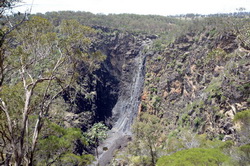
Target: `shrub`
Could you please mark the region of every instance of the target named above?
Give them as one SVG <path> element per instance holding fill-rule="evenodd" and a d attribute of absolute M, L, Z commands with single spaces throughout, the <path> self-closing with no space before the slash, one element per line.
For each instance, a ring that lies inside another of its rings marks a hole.
<path fill-rule="evenodd" d="M 246 155 L 249 160 L 250 158 L 250 144 L 245 144 L 247 145 L 244 145 L 240 147 L 239 146 L 240 151 L 241 151 Z"/>
<path fill-rule="evenodd" d="M 169 156 L 164 156 L 158 159 L 156 166 L 164 166 L 168 165 L 173 166 L 208 166 L 206 165 L 213 166 L 217 166 L 228 160 L 229 158 L 220 151 L 217 149 L 208 149 L 195 148 L 191 149 L 179 151 Z"/>
<path fill-rule="evenodd" d="M 250 143 L 250 109 L 236 113 L 236 114 L 234 118 L 234 122 L 238 122 L 240 124 L 240 128 L 236 130 L 239 132 L 240 137 L 240 141 L 243 145 L 244 144 Z"/>
<path fill-rule="evenodd" d="M 234 118 L 234 121 L 238 121 L 249 122 L 250 120 L 250 109 L 248 110 L 247 110 L 240 112 L 237 113 Z"/>
<path fill-rule="evenodd" d="M 198 127 L 201 123 L 202 119 L 200 117 L 196 117 L 194 121 L 194 124 L 197 129 Z"/>

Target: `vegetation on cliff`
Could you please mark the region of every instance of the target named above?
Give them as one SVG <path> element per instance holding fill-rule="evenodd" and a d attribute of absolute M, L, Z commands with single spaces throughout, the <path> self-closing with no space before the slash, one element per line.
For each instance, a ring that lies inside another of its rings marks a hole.
<path fill-rule="evenodd" d="M 127 147 L 118 151 L 112 162 L 115 166 L 120 164 L 131 165 L 248 165 L 250 156 L 250 131 L 249 126 L 250 84 L 249 80 L 250 62 L 250 27 L 248 14 L 205 16 L 195 15 L 174 17 L 152 16 L 142 16 L 131 14 L 109 15 L 94 14 L 83 12 L 51 12 L 27 17 L 27 15 L 15 15 L 4 18 L 4 12 L 18 1 L 2 1 L 0 13 L 1 19 L 0 44 L 0 164 L 11 165 L 88 165 L 94 160 L 94 148 L 98 154 L 97 149 L 101 141 L 107 137 L 106 130 L 114 125 L 112 110 L 119 95 L 127 96 L 129 89 L 123 88 L 133 80 L 134 60 L 140 50 L 141 44 L 153 39 L 153 45 L 144 49 L 147 54 L 145 79 L 143 92 L 137 118 L 133 126 L 133 136 Z"/>
<path fill-rule="evenodd" d="M 65 100 L 62 99 L 64 93 L 69 93 L 73 96 L 77 94 L 69 89 L 75 89 L 78 78 L 79 70 L 79 66 L 84 63 L 88 73 L 91 73 L 99 67 L 98 64 L 106 58 L 99 52 L 90 50 L 92 44 L 94 40 L 95 30 L 89 27 L 84 26 L 73 20 L 68 20 L 62 21 L 58 27 L 53 26 L 48 20 L 40 17 L 35 16 L 23 22 L 17 23 L 14 29 L 10 22 L 16 19 L 9 19 L 7 24 L 2 24 L 1 31 L 6 31 L 1 48 L 1 74 L 2 78 L 1 89 L 1 110 L 0 114 L 1 120 L 0 128 L 1 140 L 1 149 L 0 151 L 2 163 L 6 165 L 12 164 L 19 165 L 35 165 L 42 163 L 49 165 L 56 162 L 60 163 L 69 159 L 79 163 L 88 163 L 92 158 L 88 159 L 83 153 L 79 155 L 74 154 L 75 143 L 78 139 L 81 144 L 87 144 L 83 141 L 81 129 L 70 128 L 64 129 L 64 125 L 60 116 L 64 116 L 62 110 Z M 49 142 L 53 144 L 53 148 L 45 145 Z M 57 123 L 57 125 L 46 125 L 51 123 Z"/>
<path fill-rule="evenodd" d="M 164 166 L 168 165 L 181 166 L 183 165 L 188 166 L 196 166 L 201 165 L 199 166 L 206 165 L 216 166 L 220 165 L 227 160 L 227 157 L 222 153 L 218 150 L 214 149 L 206 149 L 194 148 L 192 149 L 179 151 L 169 156 L 165 156 L 160 158 L 157 163 L 156 166 Z"/>

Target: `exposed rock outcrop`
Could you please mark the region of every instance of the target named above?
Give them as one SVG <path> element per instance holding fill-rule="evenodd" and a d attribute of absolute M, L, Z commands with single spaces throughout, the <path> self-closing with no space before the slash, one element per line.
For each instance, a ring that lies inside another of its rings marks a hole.
<path fill-rule="evenodd" d="M 238 137 L 234 123 L 232 121 L 236 113 L 249 107 L 249 87 L 250 56 L 249 52 L 241 48 L 235 35 L 231 34 L 212 35 L 208 32 L 204 32 L 200 34 L 185 34 L 169 45 L 162 51 L 149 51 L 147 47 L 155 37 L 142 35 L 142 36 L 135 35 L 128 33 L 101 27 L 95 27 L 102 31 L 97 38 L 98 42 L 93 48 L 100 50 L 107 56 L 105 62 L 101 64 L 101 68 L 95 72 L 95 77 L 85 76 L 82 77 L 79 83 L 92 97 L 89 98 L 84 95 L 79 94 L 76 99 L 76 107 L 71 110 L 69 121 L 75 125 L 80 126 L 83 130 L 88 128 L 89 121 L 96 122 L 103 121 L 112 129 L 109 133 L 109 137 L 99 148 L 100 157 L 97 162 L 101 165 L 107 165 L 112 158 L 114 150 L 124 147 L 131 138 L 131 133 L 130 128 L 133 121 L 138 112 L 147 111 L 169 119 L 168 124 L 168 128 L 172 130 L 181 127 L 187 127 L 200 134 L 206 133 L 209 138 L 217 138 L 225 141 L 230 140 L 238 141 Z M 144 81 L 145 56 L 148 56 L 146 63 L 146 73 Z M 143 83 L 145 86 L 142 94 Z"/>
<path fill-rule="evenodd" d="M 250 107 L 248 102 L 250 86 L 249 87 L 250 56 L 249 52 L 241 50 L 238 46 L 238 42 L 236 36 L 232 34 L 225 34 L 212 36 L 208 33 L 204 32 L 201 34 L 187 34 L 179 38 L 172 44 L 165 48 L 164 52 L 157 52 L 147 60 L 147 64 L 146 85 L 144 89 L 144 93 L 147 98 L 143 100 L 145 106 L 144 111 L 149 111 L 157 114 L 163 112 L 163 116 L 168 118 L 171 128 L 185 127 L 189 126 L 195 131 L 199 133 L 207 133 L 208 137 L 226 140 L 230 139 L 237 140 L 236 130 L 232 120 L 236 112 Z"/>
<path fill-rule="evenodd" d="M 64 96 L 65 101 L 69 103 L 71 106 L 68 110 L 70 113 L 66 116 L 66 120 L 72 126 L 80 127 L 85 131 L 92 123 L 102 121 L 111 128 L 120 117 L 122 113 L 119 108 L 122 107 L 127 107 L 122 103 L 128 100 L 134 101 L 131 97 L 133 89 L 133 84 L 138 84 L 139 81 L 143 86 L 143 79 L 136 81 L 137 76 L 135 76 L 138 69 L 144 70 L 146 52 L 144 46 L 145 45 L 150 43 L 152 37 L 142 36 L 138 36 L 125 32 L 120 32 L 117 30 L 113 30 L 103 27 L 94 27 L 101 31 L 98 36 L 93 49 L 97 50 L 101 50 L 103 54 L 107 56 L 106 60 L 101 64 L 99 69 L 89 76 L 85 71 L 86 66 L 83 65 L 79 70 L 81 71 L 75 96 L 74 100 L 70 102 L 67 92 Z M 138 75 L 145 75 L 142 73 L 138 73 Z M 136 89 L 140 92 L 140 87 Z M 140 59 L 137 58 L 142 55 Z M 74 89 L 70 90 L 74 92 Z M 112 109 L 116 106 L 116 109 Z"/>
<path fill-rule="evenodd" d="M 94 76 L 84 74 L 84 67 L 79 71 L 82 71 L 78 84 L 79 88 L 74 101 L 73 105 L 69 110 L 65 119 L 72 126 L 80 127 L 85 131 L 92 123 L 101 121 L 110 127 L 109 136 L 107 140 L 99 147 L 99 157 L 97 162 L 102 166 L 107 165 L 112 158 L 114 151 L 125 146 L 127 142 L 131 139 L 131 126 L 139 108 L 141 95 L 143 89 L 144 81 L 146 56 L 150 55 L 149 48 L 152 42 L 150 38 L 154 39 L 156 36 L 135 35 L 125 32 L 121 32 L 103 27 L 94 27 L 102 32 L 98 34 L 96 45 L 93 46 L 93 49 L 100 50 L 107 56 L 106 60 L 101 64 L 100 69 L 94 72 Z M 65 99 L 67 102 L 67 94 L 65 94 Z"/>
<path fill-rule="evenodd" d="M 124 63 L 122 65 L 122 70 L 120 70 L 120 88 L 118 100 L 112 111 L 112 119 L 114 123 L 113 127 L 109 133 L 109 136 L 99 148 L 100 156 L 97 161 L 100 166 L 104 166 L 108 164 L 114 155 L 114 151 L 121 148 L 125 146 L 128 141 L 130 140 L 132 132 L 131 133 L 131 128 L 133 121 L 137 115 L 138 110 L 140 103 L 141 94 L 144 83 L 145 67 L 145 62 L 148 48 L 152 41 L 149 38 L 145 37 L 129 35 L 130 36 L 121 36 L 117 38 L 114 47 L 113 45 L 114 49 L 110 51 L 110 60 L 112 63 L 112 58 L 119 58 L 119 56 L 122 56 L 120 60 L 122 59 Z M 119 63 L 119 61 L 113 61 L 113 63 Z M 105 151 L 102 149 L 106 149 Z"/>

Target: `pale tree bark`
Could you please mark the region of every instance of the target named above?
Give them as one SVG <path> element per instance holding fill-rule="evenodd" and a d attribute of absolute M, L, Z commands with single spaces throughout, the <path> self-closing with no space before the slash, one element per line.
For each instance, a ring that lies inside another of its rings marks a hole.
<path fill-rule="evenodd" d="M 30 153 L 30 156 L 27 157 L 28 163 L 27 161 L 27 165 L 33 165 L 33 159 L 36 146 L 39 134 L 43 124 L 42 121 L 44 116 L 49 113 L 49 108 L 55 98 L 59 96 L 59 94 L 69 86 L 69 85 L 62 89 L 47 101 L 46 96 L 48 95 L 52 80 L 55 80 L 56 78 L 54 75 L 54 71 L 55 71 L 62 65 L 64 61 L 62 55 L 57 62 L 52 72 L 51 76 L 46 78 L 42 78 L 35 80 L 34 79 L 28 72 L 25 65 L 24 64 L 21 68 L 20 73 L 22 79 L 24 92 L 25 94 L 24 107 L 22 111 L 22 117 L 20 129 L 20 137 L 19 135 L 16 139 L 13 129 L 13 122 L 10 116 L 9 111 L 5 102 L 1 99 L 0 98 L 1 103 L 0 107 L 1 109 L 5 114 L 8 126 L 8 128 L 11 138 L 11 145 L 14 161 L 14 165 L 17 166 L 23 165 L 22 164 L 26 154 Z M 42 106 L 38 113 L 38 117 L 36 121 L 36 123 L 33 134 L 31 148 L 30 152 L 28 151 L 29 147 L 25 147 L 28 146 L 30 145 L 25 145 L 25 138 L 29 135 L 27 135 L 29 131 L 28 126 L 28 118 L 32 110 L 30 108 L 31 101 L 35 87 L 40 83 L 44 82 L 45 81 L 49 81 L 49 82 L 44 93 L 42 100 Z M 27 84 L 27 79 L 31 79 L 31 83 Z"/>
<path fill-rule="evenodd" d="M 8 129 L 10 134 L 10 140 L 11 146 L 13 149 L 17 149 L 16 144 L 15 146 L 15 141 L 13 133 L 13 129 L 12 122 L 7 106 L 5 102 L 0 98 L 1 104 L 0 106 L 2 111 L 3 111 L 6 117 Z M 9 163 L 7 158 L 6 157 L 7 162 L 4 163 L 7 164 Z M 14 155 L 16 155 L 15 153 Z"/>
<path fill-rule="evenodd" d="M 9 141 L 10 147 L 5 148 L 10 151 L 11 157 L 11 162 L 13 162 L 15 166 L 26 165 L 30 166 L 34 165 L 34 161 L 37 143 L 44 124 L 44 119 L 49 116 L 51 106 L 57 97 L 64 91 L 71 86 L 74 80 L 76 71 L 76 65 L 79 59 L 74 56 L 78 51 L 75 51 L 73 46 L 71 46 L 65 41 L 59 44 L 58 43 L 62 41 L 57 40 L 57 35 L 53 36 L 49 24 L 48 26 L 43 19 L 31 20 L 31 26 L 29 23 L 25 24 L 23 29 L 22 28 L 15 32 L 16 39 L 20 46 L 21 50 L 15 49 L 13 52 L 18 54 L 19 61 L 15 68 L 15 76 L 19 75 L 17 88 L 22 84 L 20 89 L 21 102 L 20 106 L 13 111 L 13 110 L 8 109 L 8 104 L 13 107 L 13 99 L 10 103 L 8 96 L 6 101 L 1 100 L 0 109 L 4 114 L 6 118 L 6 123 L 8 127 L 8 131 L 5 132 L 11 136 Z M 36 69 L 40 67 L 40 63 L 51 61 L 45 69 Z M 29 119 L 30 115 L 35 115 L 36 119 L 31 119 L 35 121 L 30 124 Z M 26 28 L 25 27 L 32 28 L 30 31 L 33 35 L 26 34 Z M 1 88 L 1 56 L 0 58 L 0 90 Z M 21 115 L 21 120 L 16 123 L 16 116 Z M 41 23 L 49 27 L 41 29 Z M 22 40 L 26 36 L 30 36 L 29 40 Z M 34 73 L 33 69 L 39 71 L 40 75 Z M 36 96 L 39 93 L 38 101 L 34 101 Z M 46 40 L 43 39 L 44 35 L 46 35 Z M 80 37 L 75 41 L 82 40 Z M 51 38 L 56 41 L 50 41 Z M 33 24 L 39 25 L 34 27 Z M 43 87 L 38 87 L 39 84 Z M 39 90 L 36 90 L 37 86 Z"/>
<path fill-rule="evenodd" d="M 9 30 L 5 32 L 2 32 L 0 31 L 2 34 L 0 34 L 0 87 L 2 86 L 6 75 L 6 73 L 9 69 L 7 65 L 5 63 L 5 54 L 6 48 L 4 48 L 4 44 L 6 41 L 7 36 L 13 31 L 23 24 L 24 22 L 28 20 L 27 15 L 25 12 L 23 19 L 18 23 L 14 25 L 12 24 L 8 18 L 6 19 L 8 24 L 9 24 Z"/>
<path fill-rule="evenodd" d="M 60 51 L 60 56 L 52 70 L 51 75 L 48 79 L 41 79 L 37 81 L 34 85 L 35 85 L 39 82 L 47 80 L 48 81 L 49 81 L 45 91 L 43 95 L 41 107 L 38 117 L 36 121 L 35 127 L 33 132 L 31 148 L 29 162 L 29 164 L 27 165 L 32 166 L 33 164 L 34 154 L 35 152 L 38 139 L 38 137 L 43 126 L 43 118 L 49 113 L 50 107 L 53 101 L 64 91 L 72 84 L 73 80 L 73 74 L 71 77 L 69 83 L 63 86 L 64 85 L 60 85 L 61 89 L 60 91 L 59 91 L 55 94 L 49 99 L 46 99 L 46 96 L 48 96 L 49 90 L 52 83 L 52 80 L 56 80 L 59 78 L 56 78 L 54 74 L 56 70 L 58 70 L 59 67 L 64 64 L 65 60 L 64 56 L 62 53 L 60 48 L 58 47 L 57 46 L 59 53 Z"/>

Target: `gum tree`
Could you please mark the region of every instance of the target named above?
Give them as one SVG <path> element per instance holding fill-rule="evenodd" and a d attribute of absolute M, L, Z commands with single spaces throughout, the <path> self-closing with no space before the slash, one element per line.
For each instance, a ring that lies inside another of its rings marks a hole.
<path fill-rule="evenodd" d="M 98 147 L 100 144 L 100 142 L 104 141 L 107 137 L 107 135 L 108 127 L 103 124 L 104 123 L 98 122 L 100 123 L 96 123 L 87 131 L 86 136 L 87 139 L 90 144 L 94 145 L 95 151 L 96 151 L 96 155 L 97 159 L 99 157 L 98 152 Z"/>
<path fill-rule="evenodd" d="M 5 63 L 6 55 L 5 53 L 7 48 L 5 46 L 11 43 L 11 40 L 8 40 L 8 38 L 12 32 L 18 28 L 20 26 L 26 21 L 28 20 L 27 15 L 27 13 L 25 13 L 19 21 L 15 22 L 11 21 L 8 14 L 12 12 L 12 9 L 16 7 L 21 1 L 22 0 L 1 0 L 0 5 L 0 86 L 2 86 L 7 72 L 8 72 L 7 64 Z"/>
<path fill-rule="evenodd" d="M 75 21 L 63 21 L 61 25 L 57 28 L 57 33 L 48 20 L 38 17 L 33 17 L 30 21 L 26 22 L 21 26 L 12 32 L 10 40 L 14 41 L 8 46 L 8 50 L 5 62 L 10 70 L 7 74 L 5 83 L 0 92 L 0 113 L 3 118 L 0 130 L 1 138 L 0 140 L 3 145 L 1 150 L 2 160 L 7 161 L 7 154 L 16 166 L 21 165 L 34 165 L 33 162 L 40 133 L 43 129 L 44 119 L 49 118 L 52 111 L 51 106 L 55 100 L 66 90 L 71 87 L 77 78 L 77 69 L 80 62 L 85 62 L 92 71 L 96 67 L 99 61 L 104 60 L 100 53 L 90 53 L 90 47 L 92 43 L 91 38 L 95 32 L 93 29 L 81 25 Z"/>

